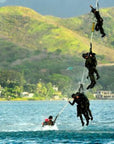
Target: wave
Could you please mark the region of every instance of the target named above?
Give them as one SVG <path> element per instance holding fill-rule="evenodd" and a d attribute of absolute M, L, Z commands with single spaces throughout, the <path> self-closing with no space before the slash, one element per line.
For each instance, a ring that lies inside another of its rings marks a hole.
<path fill-rule="evenodd" d="M 26 144 L 27 143 L 31 144 L 44 143 L 48 144 L 59 143 L 81 143 L 85 144 L 90 143 L 95 144 L 93 143 L 98 143 L 102 144 L 103 143 L 112 144 L 113 141 L 114 143 L 114 131 L 94 131 L 88 130 L 88 131 L 83 129 L 83 130 L 76 131 L 74 130 L 70 131 L 72 130 L 54 130 L 47 128 L 49 129 L 44 130 L 32 131 L 14 131 L 0 132 L 0 143 L 19 143 Z"/>

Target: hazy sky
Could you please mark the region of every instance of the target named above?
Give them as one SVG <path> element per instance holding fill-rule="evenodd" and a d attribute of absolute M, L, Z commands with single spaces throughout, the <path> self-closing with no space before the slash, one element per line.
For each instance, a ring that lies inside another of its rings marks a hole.
<path fill-rule="evenodd" d="M 7 0 L 0 0 L 0 3 L 3 3 Z"/>
<path fill-rule="evenodd" d="M 0 6 L 14 5 L 18 5 L 28 7 L 33 9 L 39 13 L 45 15 L 51 15 L 61 17 L 71 17 L 81 15 L 89 12 L 90 10 L 89 6 L 91 3 L 94 7 L 95 6 L 96 0 L 0 0 Z M 114 5 L 114 0 L 99 0 L 100 8 L 109 7 L 113 7 Z"/>

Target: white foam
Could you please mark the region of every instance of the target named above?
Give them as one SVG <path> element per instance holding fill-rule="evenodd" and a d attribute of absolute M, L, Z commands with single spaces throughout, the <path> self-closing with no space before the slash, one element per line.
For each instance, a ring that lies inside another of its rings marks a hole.
<path fill-rule="evenodd" d="M 59 130 L 56 124 L 53 126 L 51 126 L 47 125 L 43 127 L 42 128 L 43 131 L 54 130 Z"/>

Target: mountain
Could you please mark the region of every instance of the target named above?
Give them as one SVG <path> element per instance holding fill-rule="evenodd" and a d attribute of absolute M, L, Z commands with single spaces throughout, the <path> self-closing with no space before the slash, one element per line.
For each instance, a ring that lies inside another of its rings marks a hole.
<path fill-rule="evenodd" d="M 77 87 L 74 84 L 78 83 L 81 79 L 83 69 L 84 65 L 84 61 L 81 56 L 83 52 L 88 52 L 89 50 L 91 28 L 91 17 L 89 23 L 89 16 L 87 15 L 79 17 L 67 18 L 68 19 L 63 18 L 59 18 L 50 16 L 44 16 L 28 8 L 15 6 L 10 6 L 8 7 L 4 7 L 0 8 L 0 59 L 1 63 L 0 64 L 1 71 L 3 69 L 19 71 L 19 72 L 24 74 L 26 81 L 30 83 L 37 83 L 41 79 L 46 82 L 50 81 L 54 84 L 59 85 L 60 81 L 63 82 L 61 89 L 64 85 L 68 88 L 63 91 L 70 89 L 71 91 L 73 87 Z M 108 35 L 114 35 L 113 26 L 114 17 L 113 16 L 113 8 L 110 8 L 101 10 L 104 18 L 105 16 L 105 26 L 107 33 L 107 37 L 102 40 L 99 35 L 101 34 L 95 34 L 95 40 L 93 40 L 93 51 L 96 52 L 99 63 L 113 63 L 114 59 L 113 55 L 114 53 L 113 44 L 113 38 L 109 38 Z M 105 76 L 109 75 L 112 74 L 113 68 L 112 66 L 106 73 Z M 98 84 L 103 85 L 103 80 Z M 69 70 L 68 67 L 72 67 L 73 70 Z M 100 68 L 101 74 L 104 69 Z M 107 81 L 109 78 L 105 77 Z M 111 89 L 113 85 L 111 82 Z"/>
<path fill-rule="evenodd" d="M 52 15 L 58 17 L 72 17 L 82 15 L 89 12 L 90 10 L 89 5 L 93 5 L 95 8 L 96 2 L 96 0 L 0 0 L 0 7 L 7 6 L 22 6 L 30 8 L 34 10 L 43 15 Z M 114 0 L 107 0 L 109 1 L 103 0 L 99 0 L 99 2 L 100 8 L 113 7 L 114 5 Z"/>
<path fill-rule="evenodd" d="M 85 37 L 90 38 L 90 36 L 91 30 L 90 32 L 92 25 L 92 23 L 95 22 L 95 18 L 94 20 L 93 15 L 92 13 L 88 14 L 83 16 L 70 18 L 68 18 L 60 20 L 58 20 L 60 24 L 61 24 L 69 29 L 70 29 L 77 32 L 81 32 L 81 34 Z M 95 41 L 96 41 L 101 44 L 105 46 L 111 47 L 114 48 L 113 45 L 114 47 L 114 38 L 113 40 L 114 34 L 114 28 L 113 30 L 114 24 L 113 25 L 114 21 L 114 8 L 105 8 L 107 9 L 102 9 L 101 8 L 100 13 L 103 18 L 104 22 L 103 21 L 104 25 L 103 26 L 105 30 L 105 32 L 107 35 L 108 36 L 104 39 L 100 39 L 99 35 L 100 34 L 95 32 L 95 36 L 94 37 Z"/>
<path fill-rule="evenodd" d="M 62 54 L 67 54 L 74 55 L 82 53 L 82 51 L 86 51 L 89 50 L 90 37 L 91 33 L 91 28 L 92 22 L 88 22 L 92 20 L 90 18 L 89 20 L 89 15 L 74 18 L 64 19 L 54 17 L 44 16 L 41 15 L 30 9 L 22 7 L 2 7 L 4 8 L 0 8 L 1 30 L 1 39 L 7 40 L 21 47 L 23 47 L 29 50 L 46 50 L 49 52 L 53 52 L 59 50 L 60 50 Z M 105 26 L 107 35 L 106 39 L 101 39 L 99 35 L 100 35 L 98 32 L 96 38 L 95 36 L 96 41 L 93 41 L 93 46 L 95 51 L 99 56 L 104 55 L 105 58 L 102 60 L 106 61 L 113 62 L 114 60 L 113 56 L 109 56 L 114 52 L 113 49 L 113 42 L 114 44 L 113 37 L 114 33 L 113 28 L 113 11 L 110 15 L 110 12 L 114 10 L 114 8 L 110 8 L 112 9 L 105 9 L 105 12 L 103 13 L 105 16 L 105 20 L 111 18 L 105 22 Z M 107 11 L 106 15 L 105 13 Z M 110 36 L 112 37 L 107 37 Z"/>

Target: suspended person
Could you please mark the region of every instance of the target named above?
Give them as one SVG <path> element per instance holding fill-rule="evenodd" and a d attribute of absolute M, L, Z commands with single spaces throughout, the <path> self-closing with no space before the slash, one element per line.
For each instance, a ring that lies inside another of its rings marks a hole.
<path fill-rule="evenodd" d="M 53 122 L 53 116 L 50 115 L 47 120 L 46 118 L 45 120 L 42 124 L 42 127 L 47 126 L 45 125 L 54 126 L 55 122 L 57 118 L 57 116 Z"/>
<path fill-rule="evenodd" d="M 83 127 L 84 125 L 84 121 L 82 116 L 83 114 L 86 120 L 86 125 L 89 125 L 89 120 L 91 116 L 91 120 L 93 120 L 92 113 L 91 115 L 91 110 L 89 108 L 89 104 L 90 106 L 88 98 L 83 94 L 85 93 L 81 93 L 77 92 L 76 94 L 72 94 L 72 98 L 74 99 L 73 102 L 71 102 L 69 101 L 70 104 L 73 105 L 76 103 L 77 103 L 77 117 L 80 117 L 80 119 Z"/>
<path fill-rule="evenodd" d="M 96 80 L 97 78 L 97 81 L 100 77 L 98 72 L 96 68 L 97 64 L 97 61 L 95 56 L 96 54 L 91 52 L 89 53 L 82 54 L 82 57 L 86 60 L 85 63 L 85 67 L 87 67 L 88 71 L 88 75 L 87 79 L 89 77 L 91 82 L 89 86 L 88 85 L 87 89 L 92 88 L 95 86 L 96 82 Z M 96 75 L 96 79 L 94 75 L 95 73 Z"/>
<path fill-rule="evenodd" d="M 88 115 L 89 119 L 93 120 L 93 117 L 91 111 L 89 107 L 90 105 L 89 101 L 87 97 L 84 93 L 77 93 L 78 96 L 79 94 L 82 100 L 82 105 L 84 106 L 83 113 L 86 113 L 87 111 L 87 117 Z"/>
<path fill-rule="evenodd" d="M 95 28 L 96 31 L 99 31 L 100 29 L 100 33 L 103 35 L 100 37 L 103 37 L 107 34 L 104 33 L 103 24 L 103 19 L 100 15 L 99 11 L 98 11 L 90 5 L 91 9 L 91 11 L 94 15 L 97 21 Z"/>

